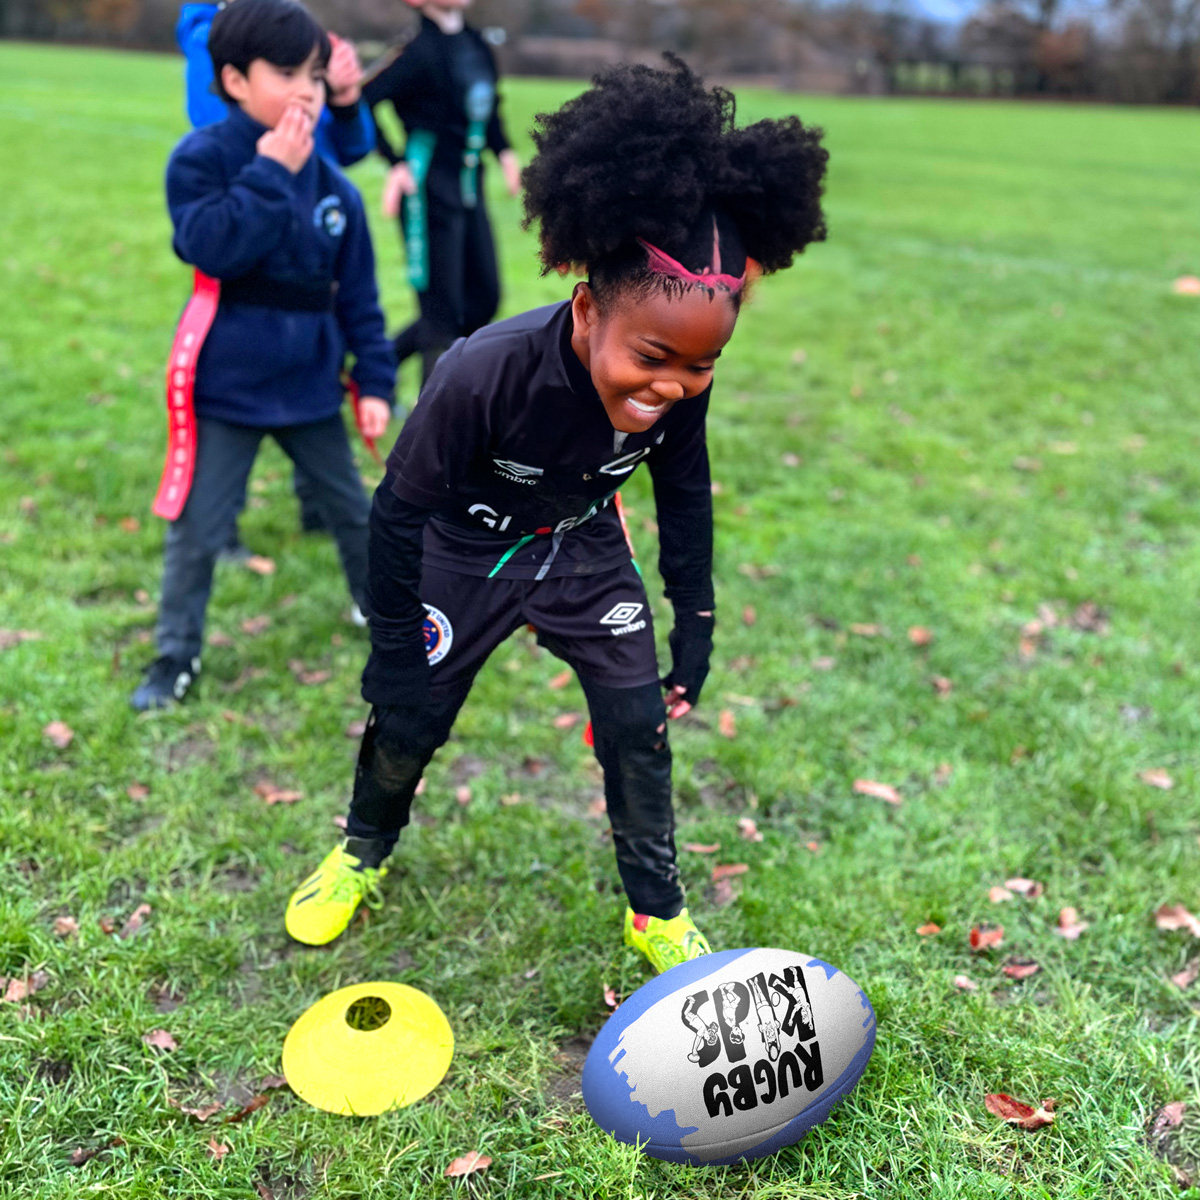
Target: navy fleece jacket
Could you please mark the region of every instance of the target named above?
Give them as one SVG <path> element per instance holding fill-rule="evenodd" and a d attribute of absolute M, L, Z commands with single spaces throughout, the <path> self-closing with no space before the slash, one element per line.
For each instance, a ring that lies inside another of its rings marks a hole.
<path fill-rule="evenodd" d="M 257 153 L 255 144 L 266 128 L 234 108 L 226 120 L 187 134 L 172 153 L 166 176 L 167 205 L 175 228 L 174 249 L 179 258 L 227 284 L 236 280 L 285 297 L 279 304 L 222 301 L 197 363 L 195 406 L 198 415 L 249 426 L 271 428 L 320 420 L 337 412 L 344 398 L 339 376 L 348 349 L 356 359 L 351 373 L 362 394 L 392 402 L 396 364 L 378 301 L 371 242 L 360 196 L 349 180 L 314 153 L 298 174 Z M 298 295 L 331 294 L 326 311 L 301 311 L 286 300 L 290 289 Z"/>

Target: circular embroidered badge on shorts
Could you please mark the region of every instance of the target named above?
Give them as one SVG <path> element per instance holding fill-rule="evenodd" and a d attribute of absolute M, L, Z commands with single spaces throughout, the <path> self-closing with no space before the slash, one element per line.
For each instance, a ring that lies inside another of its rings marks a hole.
<path fill-rule="evenodd" d="M 428 662 L 431 666 L 441 661 L 451 649 L 453 638 L 453 628 L 448 618 L 438 608 L 425 604 L 427 615 L 423 624 L 424 639 Z"/>

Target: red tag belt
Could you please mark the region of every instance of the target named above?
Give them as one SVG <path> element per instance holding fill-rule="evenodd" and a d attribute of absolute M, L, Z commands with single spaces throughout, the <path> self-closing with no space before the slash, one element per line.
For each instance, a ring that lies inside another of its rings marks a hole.
<path fill-rule="evenodd" d="M 179 321 L 169 359 L 166 378 L 166 394 L 168 414 L 168 446 L 162 478 L 152 508 L 155 514 L 172 522 L 179 517 L 186 502 L 194 476 L 196 452 L 196 426 L 194 399 L 196 366 L 200 352 L 215 317 L 220 297 L 220 282 L 196 270 L 194 280 L 194 290 Z M 377 464 L 383 465 L 374 440 L 362 433 L 358 386 L 347 377 L 344 381 L 350 396 L 356 423 L 367 449 Z"/>

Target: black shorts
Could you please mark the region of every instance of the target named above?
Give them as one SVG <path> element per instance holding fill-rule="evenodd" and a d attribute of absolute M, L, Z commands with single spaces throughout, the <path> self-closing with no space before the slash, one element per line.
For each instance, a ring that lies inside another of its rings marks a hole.
<path fill-rule="evenodd" d="M 607 687 L 638 687 L 659 680 L 651 611 L 640 575 L 631 562 L 613 570 L 592 575 L 552 577 L 544 580 L 490 579 L 462 574 L 428 564 L 423 567 L 420 595 L 426 607 L 425 636 L 433 687 L 468 684 L 493 650 L 524 624 L 534 626 L 540 644 L 567 663 L 580 677 Z"/>

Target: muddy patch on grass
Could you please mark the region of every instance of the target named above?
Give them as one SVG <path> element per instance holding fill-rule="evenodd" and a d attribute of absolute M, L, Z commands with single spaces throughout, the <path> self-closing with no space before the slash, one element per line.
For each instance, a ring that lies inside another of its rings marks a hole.
<path fill-rule="evenodd" d="M 1183 1189 L 1188 1189 L 1200 1182 L 1200 1100 L 1184 1103 L 1177 1102 L 1164 1106 L 1153 1118 L 1147 1132 L 1147 1142 L 1152 1152 L 1169 1166 L 1176 1185 Z"/>
<path fill-rule="evenodd" d="M 60 1086 L 66 1083 L 70 1078 L 73 1070 L 73 1066 L 70 1060 L 40 1059 L 34 1065 L 34 1075 L 36 1079 L 52 1086 Z"/>
<path fill-rule="evenodd" d="M 174 773 L 187 768 L 207 765 L 215 758 L 217 747 L 214 741 L 195 727 L 189 727 L 185 736 L 178 740 L 157 747 L 155 757 L 159 766 L 168 773 Z"/>
<path fill-rule="evenodd" d="M 306 1200 L 312 1193 L 304 1181 L 298 1176 L 266 1164 L 259 1165 L 255 1184 L 256 1194 L 259 1200 Z"/>
<path fill-rule="evenodd" d="M 252 892 L 257 888 L 261 876 L 261 872 L 254 871 L 242 865 L 235 864 L 221 868 L 214 874 L 213 885 L 216 889 L 227 894 Z"/>
<path fill-rule="evenodd" d="M 580 1111 L 583 1107 L 581 1084 L 583 1066 L 593 1041 L 592 1036 L 578 1035 L 563 1042 L 554 1057 L 556 1068 L 549 1076 L 544 1089 L 547 1097 L 552 1103 L 571 1111 Z"/>
<path fill-rule="evenodd" d="M 186 994 L 175 985 L 163 982 L 157 982 L 150 985 L 147 995 L 156 1012 L 164 1014 L 173 1012 L 186 1002 L 187 998 Z"/>

